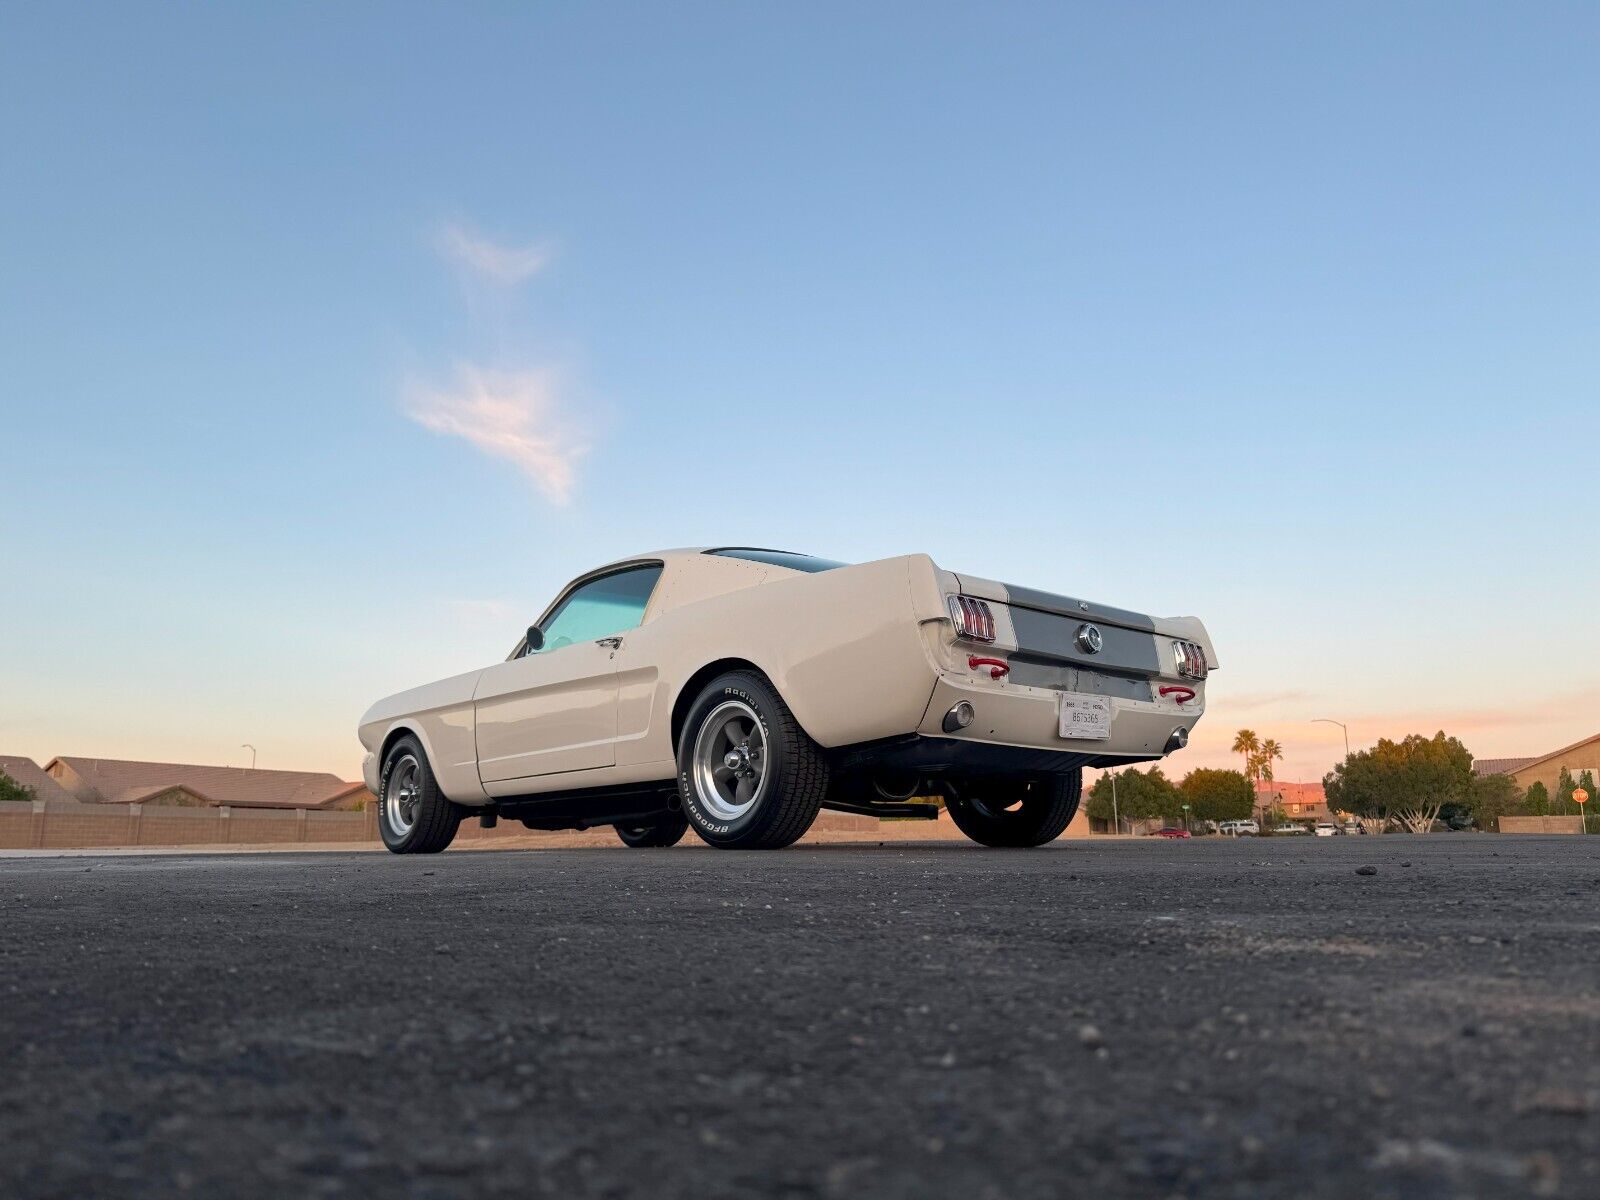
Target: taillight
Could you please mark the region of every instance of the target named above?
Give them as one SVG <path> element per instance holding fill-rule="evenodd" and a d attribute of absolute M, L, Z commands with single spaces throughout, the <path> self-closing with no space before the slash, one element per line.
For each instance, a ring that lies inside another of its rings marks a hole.
<path fill-rule="evenodd" d="M 995 642 L 996 631 L 994 617 L 989 605 L 983 600 L 962 595 L 950 595 L 948 599 L 948 606 L 957 636 L 984 643 Z"/>
<path fill-rule="evenodd" d="M 1182 677 L 1201 680 L 1206 678 L 1208 666 L 1204 650 L 1198 643 L 1180 640 L 1173 643 L 1177 672 Z"/>

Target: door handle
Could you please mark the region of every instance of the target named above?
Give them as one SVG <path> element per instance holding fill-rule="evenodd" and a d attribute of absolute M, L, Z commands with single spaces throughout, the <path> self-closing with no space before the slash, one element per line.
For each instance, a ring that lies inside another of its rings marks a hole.
<path fill-rule="evenodd" d="M 602 638 L 596 640 L 595 644 L 604 647 L 609 647 L 614 650 L 620 648 L 623 640 L 621 636 L 611 636 Z"/>

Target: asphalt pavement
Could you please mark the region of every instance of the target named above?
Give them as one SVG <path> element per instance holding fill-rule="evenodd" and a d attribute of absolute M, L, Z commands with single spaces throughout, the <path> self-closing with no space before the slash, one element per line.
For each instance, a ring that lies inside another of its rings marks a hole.
<path fill-rule="evenodd" d="M 1600 1196 L 1600 838 L 1460 836 L 1059 843 L 1041 851 L 990 851 L 959 843 L 826 846 L 763 854 L 679 849 L 448 853 L 423 859 L 351 853 L 0 860 L 0 1196 L 174 1196 L 930 1197 L 1187 1196 Z"/>

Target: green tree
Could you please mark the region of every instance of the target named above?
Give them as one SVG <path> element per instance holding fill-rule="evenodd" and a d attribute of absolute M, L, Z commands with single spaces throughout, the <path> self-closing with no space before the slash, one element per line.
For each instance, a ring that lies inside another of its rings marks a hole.
<path fill-rule="evenodd" d="M 1572 795 L 1576 788 L 1576 782 L 1569 769 L 1563 766 L 1559 771 L 1555 795 L 1555 812 L 1564 815 L 1573 812 L 1577 806 L 1573 803 Z"/>
<path fill-rule="evenodd" d="M 1526 800 L 1512 778 L 1501 773 L 1474 778 L 1471 783 L 1464 804 L 1479 829 L 1496 830 L 1499 817 L 1521 813 Z"/>
<path fill-rule="evenodd" d="M 1542 816 L 1549 815 L 1551 810 L 1551 803 L 1548 789 L 1542 781 L 1535 781 L 1526 791 L 1523 801 L 1523 809 L 1529 815 Z"/>
<path fill-rule="evenodd" d="M 1179 785 L 1183 798 L 1190 804 L 1193 817 L 1198 820 L 1222 821 L 1248 819 L 1252 814 L 1254 803 L 1254 792 L 1248 779 L 1238 771 L 1217 769 L 1197 769 L 1190 772 Z"/>
<path fill-rule="evenodd" d="M 1587 818 L 1588 810 L 1587 805 L 1597 803 L 1596 796 L 1596 786 L 1594 774 L 1588 770 L 1584 770 L 1578 780 L 1578 787 L 1587 792 L 1588 800 L 1584 806 L 1580 806 L 1580 811 L 1583 817 L 1584 832 L 1588 832 Z"/>
<path fill-rule="evenodd" d="M 1182 797 L 1177 787 L 1167 780 L 1158 766 L 1144 772 L 1132 768 L 1116 773 L 1115 796 L 1115 813 L 1122 821 L 1131 821 L 1158 818 L 1172 821 L 1180 818 Z M 1113 819 L 1113 799 L 1112 772 L 1107 772 L 1097 779 L 1089 794 L 1088 811 L 1090 818 L 1109 822 Z"/>
<path fill-rule="evenodd" d="M 1366 818 L 1396 818 L 1414 832 L 1428 832 L 1444 804 L 1465 801 L 1473 779 L 1471 754 L 1461 742 L 1440 732 L 1431 738 L 1413 734 L 1400 742 L 1382 738 L 1373 749 L 1352 754 L 1323 780 L 1329 806 Z"/>
<path fill-rule="evenodd" d="M 0 770 L 0 801 L 32 801 L 35 797 L 33 790 L 18 783 L 4 772 Z"/>

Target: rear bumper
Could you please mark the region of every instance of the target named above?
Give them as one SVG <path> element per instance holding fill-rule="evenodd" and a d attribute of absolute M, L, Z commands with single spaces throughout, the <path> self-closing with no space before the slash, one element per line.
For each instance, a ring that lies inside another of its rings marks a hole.
<path fill-rule="evenodd" d="M 946 736 L 911 735 L 855 745 L 834 752 L 834 765 L 839 770 L 902 771 L 923 775 L 950 774 L 1024 774 L 1062 772 L 1081 767 L 1106 765 L 1104 757 L 1078 752 L 1025 747 L 958 739 Z M 1140 759 L 1117 759 L 1118 763 L 1142 761 Z"/>
<path fill-rule="evenodd" d="M 1196 699 L 1181 705 L 1170 699 L 1143 700 L 1113 696 L 1106 697 L 1112 709 L 1110 738 L 1093 740 L 1061 738 L 1059 731 L 1060 693 L 1051 689 L 980 682 L 941 674 L 917 733 L 923 737 L 977 747 L 982 746 L 1053 756 L 1065 765 L 1109 766 L 1161 758 L 1175 730 L 1191 731 L 1204 712 L 1203 688 L 1196 685 Z M 950 733 L 943 729 L 944 716 L 963 699 L 972 705 L 976 716 L 969 727 Z"/>

